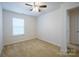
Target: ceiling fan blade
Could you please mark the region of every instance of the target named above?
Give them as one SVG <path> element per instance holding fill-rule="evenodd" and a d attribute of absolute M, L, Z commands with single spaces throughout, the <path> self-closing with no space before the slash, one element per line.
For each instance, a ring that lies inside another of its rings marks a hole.
<path fill-rule="evenodd" d="M 39 7 L 44 8 L 48 7 L 46 6 L 48 5 L 42 5 Z"/>
<path fill-rule="evenodd" d="M 25 3 L 25 5 L 32 6 L 32 5 Z"/>

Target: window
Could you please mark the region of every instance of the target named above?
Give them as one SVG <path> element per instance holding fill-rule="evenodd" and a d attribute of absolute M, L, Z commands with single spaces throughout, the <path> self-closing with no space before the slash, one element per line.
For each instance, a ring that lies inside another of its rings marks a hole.
<path fill-rule="evenodd" d="M 13 35 L 23 35 L 24 33 L 24 19 L 17 18 L 13 18 L 12 20 L 13 30 Z"/>

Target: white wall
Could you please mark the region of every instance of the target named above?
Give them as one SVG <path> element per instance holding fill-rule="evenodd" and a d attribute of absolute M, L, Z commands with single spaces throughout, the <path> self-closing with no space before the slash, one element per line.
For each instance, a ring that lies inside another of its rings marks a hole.
<path fill-rule="evenodd" d="M 54 44 L 60 46 L 61 42 L 60 42 L 62 38 L 63 34 L 62 30 L 63 32 L 63 21 L 60 19 L 62 19 L 61 14 L 62 16 L 61 11 L 62 10 L 57 10 L 55 11 L 47 14 L 41 15 L 38 19 L 38 34 L 39 32 L 38 36 L 39 38 Z"/>
<path fill-rule="evenodd" d="M 36 38 L 36 18 L 32 16 L 28 16 L 16 13 L 10 11 L 4 10 L 3 11 L 3 18 L 4 22 L 3 20 L 4 32 L 4 38 L 5 42 L 4 40 L 4 45 L 9 44 L 11 44 L 17 42 L 31 39 Z M 25 22 L 24 26 L 25 24 L 25 29 L 24 27 L 25 33 L 24 31 L 25 34 L 21 36 L 13 36 L 12 33 L 12 18 L 14 17 L 23 18 Z"/>
<path fill-rule="evenodd" d="M 68 25 L 69 27 L 68 23 L 69 25 L 68 21 L 69 23 L 67 12 L 67 10 L 75 7 L 79 6 L 79 3 L 65 3 L 61 5 L 61 9 L 60 7 L 59 9 L 54 11 L 50 13 L 44 14 L 38 17 L 38 30 L 37 28 L 38 32 L 38 37 L 41 39 L 51 43 L 57 45 L 61 47 L 61 51 L 66 52 L 67 50 L 67 45 L 69 38 L 69 30 Z"/>
<path fill-rule="evenodd" d="M 3 31 L 2 26 L 2 22 L 3 24 L 2 17 L 2 8 L 0 3 L 0 55 L 3 47 L 3 32 L 2 29 Z"/>

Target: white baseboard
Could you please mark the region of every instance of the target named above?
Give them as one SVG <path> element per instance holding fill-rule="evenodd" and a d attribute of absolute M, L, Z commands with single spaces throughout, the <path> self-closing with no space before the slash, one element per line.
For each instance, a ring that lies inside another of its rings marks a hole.
<path fill-rule="evenodd" d="M 43 39 L 39 37 L 37 38 L 41 40 L 42 40 L 51 44 L 54 44 L 56 46 L 61 47 L 61 46 L 53 42 Z"/>
<path fill-rule="evenodd" d="M 24 41 L 34 39 L 37 37 L 31 37 L 33 38 L 24 39 L 17 41 L 19 40 L 8 43 L 7 43 L 3 46 L 8 45 L 18 43 Z"/>

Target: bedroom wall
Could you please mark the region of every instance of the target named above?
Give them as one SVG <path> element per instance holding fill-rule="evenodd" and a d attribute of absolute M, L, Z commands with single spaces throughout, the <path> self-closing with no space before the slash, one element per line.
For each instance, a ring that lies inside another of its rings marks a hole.
<path fill-rule="evenodd" d="M 53 12 L 42 15 L 39 17 L 38 18 L 38 24 L 37 22 L 38 26 L 38 34 L 39 32 L 38 36 L 39 38 L 51 43 L 55 44 L 56 45 L 60 46 L 60 43 L 62 42 L 60 42 L 63 36 L 63 22 L 62 24 L 63 21 L 61 15 L 62 17 L 61 10 L 57 9 L 59 10 L 57 10 Z"/>
<path fill-rule="evenodd" d="M 24 15 L 22 14 L 20 14 L 6 10 L 3 10 L 3 18 L 4 22 L 3 20 L 4 31 L 3 29 L 4 33 L 4 45 L 10 44 L 22 41 L 36 38 L 36 17 Z M 15 17 L 24 19 L 24 24 L 25 22 L 24 27 L 24 31 L 25 29 L 24 35 L 17 36 L 13 36 L 12 33 L 12 18 Z"/>

